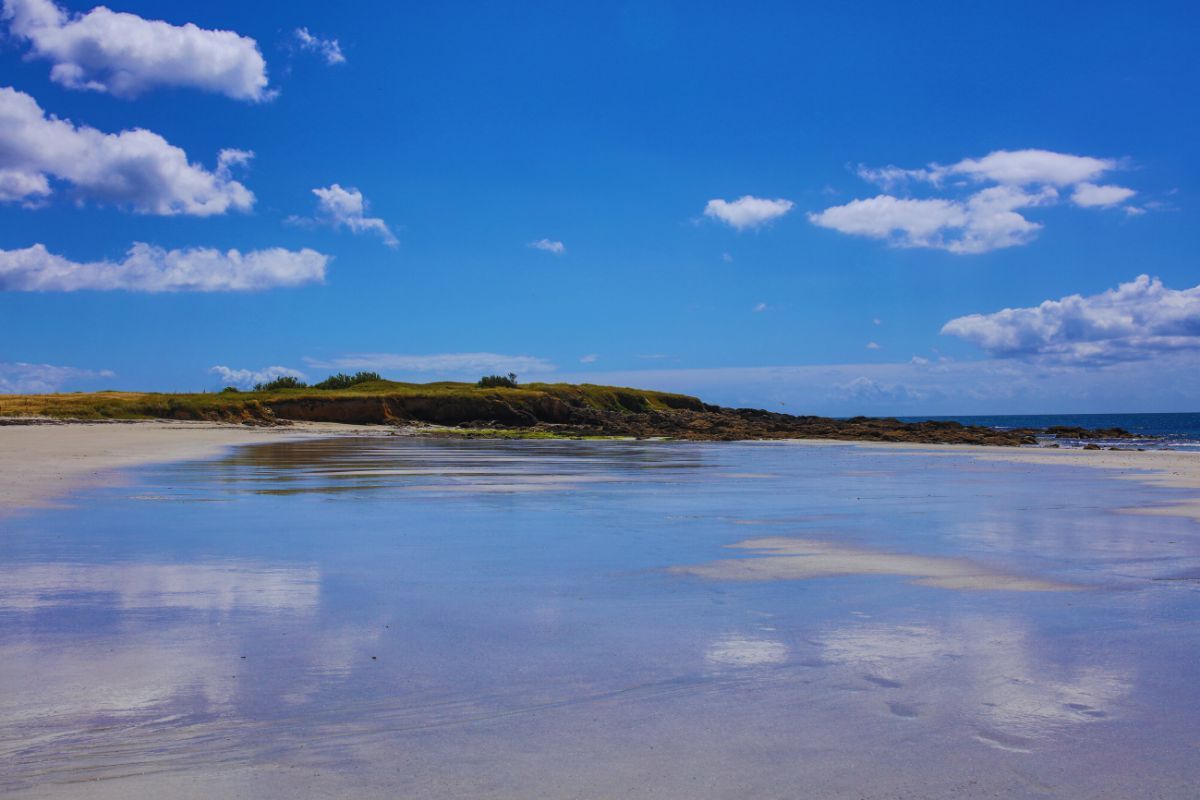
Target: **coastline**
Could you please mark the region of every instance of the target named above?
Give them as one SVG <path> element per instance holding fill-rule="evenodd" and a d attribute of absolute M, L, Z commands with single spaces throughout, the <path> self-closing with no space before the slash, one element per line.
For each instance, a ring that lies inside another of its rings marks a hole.
<path fill-rule="evenodd" d="M 244 425 L 202 421 L 135 421 L 127 422 L 62 422 L 0 426 L 0 515 L 53 504 L 54 500 L 79 488 L 113 482 L 120 469 L 148 464 L 211 457 L 230 447 L 247 444 L 344 436 L 421 435 L 412 429 L 325 422 L 298 422 L 285 427 L 248 427 Z M 982 445 L 902 443 L 824 439 L 773 440 L 812 446 L 848 446 L 933 455 L 967 455 L 978 460 L 1037 465 L 1068 465 L 1117 472 L 1113 477 L 1165 488 L 1200 490 L 1200 453 L 1172 451 L 1091 451 L 1079 449 L 1040 449 Z M 1181 516 L 1200 521 L 1200 495 L 1174 503 L 1124 509 L 1128 513 Z"/>

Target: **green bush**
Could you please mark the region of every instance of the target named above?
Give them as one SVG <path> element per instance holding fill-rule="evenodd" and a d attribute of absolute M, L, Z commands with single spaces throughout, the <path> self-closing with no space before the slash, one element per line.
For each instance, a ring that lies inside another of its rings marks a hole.
<path fill-rule="evenodd" d="M 507 376 L 496 375 L 484 376 L 478 381 L 476 385 L 481 388 L 495 388 L 499 387 L 508 388 L 517 388 L 517 374 L 509 372 Z"/>
<path fill-rule="evenodd" d="M 383 379 L 378 373 L 361 371 L 353 375 L 348 375 L 341 373 L 335 374 L 316 384 L 312 388 L 327 390 L 345 389 L 364 383 L 382 381 Z"/>
<path fill-rule="evenodd" d="M 255 391 L 270 391 L 282 389 L 298 389 L 307 388 L 307 384 L 294 376 L 282 376 L 268 382 L 256 384 L 254 388 Z"/>
<path fill-rule="evenodd" d="M 240 389 L 234 386 L 227 386 L 222 389 L 220 393 L 224 394 L 229 393 L 240 393 Z"/>

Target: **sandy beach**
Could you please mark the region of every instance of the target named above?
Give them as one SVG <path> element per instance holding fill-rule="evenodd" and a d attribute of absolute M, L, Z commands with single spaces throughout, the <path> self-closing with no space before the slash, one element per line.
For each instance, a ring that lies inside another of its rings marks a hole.
<path fill-rule="evenodd" d="M 1197 528 L 1180 516 L 1130 516 L 1113 511 L 1170 509 L 1200 496 L 1200 458 L 1188 453 L 1037 450 L 834 442 L 687 442 L 443 439 L 404 429 L 329 425 L 268 428 L 164 422 L 0 426 L 1 503 L 11 514 L 0 520 L 0 683 L 0 792 L 22 797 L 136 796 L 199 797 L 214 793 L 267 797 L 515 797 L 618 794 L 686 797 L 772 796 L 777 786 L 805 786 L 815 798 L 1022 796 L 1029 784 L 1054 797 L 1192 796 Z M 1156 767 L 1150 775 L 1120 768 L 1128 754 Z"/>
<path fill-rule="evenodd" d="M 0 426 L 0 514 L 23 508 L 43 506 L 78 488 L 117 480 L 120 468 L 214 456 L 231 446 L 341 435 L 383 435 L 392 431 L 375 427 L 319 423 L 298 423 L 284 427 L 252 427 L 216 423 L 155 421 L 120 423 L 56 423 Z"/>
<path fill-rule="evenodd" d="M 119 469 L 145 464 L 204 458 L 238 445 L 349 435 L 393 435 L 407 431 L 377 426 L 303 422 L 284 427 L 256 427 L 204 422 L 141 421 L 114 423 L 65 423 L 0 426 L 0 513 L 47 504 L 77 488 L 116 480 Z M 797 443 L 808 445 L 865 447 L 934 455 L 969 455 L 980 460 L 1039 465 L 1064 465 L 1104 470 L 1116 477 L 1162 487 L 1200 490 L 1200 453 L 1169 451 L 1093 451 L 1078 449 L 1045 449 L 958 445 L 934 445 L 804 440 Z M 1200 520 L 1200 495 L 1172 505 L 1129 508 L 1127 512 L 1181 516 Z"/>
<path fill-rule="evenodd" d="M 288 440 L 348 435 L 393 435 L 405 431 L 377 426 L 301 422 L 285 427 L 251 427 L 218 423 L 156 421 L 117 423 L 67 423 L 0 426 L 0 513 L 44 505 L 75 489 L 116 479 L 117 471 L 125 467 L 209 457 L 233 446 Z M 1092 451 L 1077 449 L 1045 449 L 958 445 L 933 445 L 805 440 L 797 443 L 810 445 L 882 448 L 901 453 L 968 455 L 980 460 L 1039 465 L 1065 465 L 1104 470 L 1116 477 L 1160 487 L 1200 490 L 1200 453 L 1169 451 Z M 1200 519 L 1200 495 L 1174 504 L 1126 509 L 1131 513 L 1160 514 Z"/>

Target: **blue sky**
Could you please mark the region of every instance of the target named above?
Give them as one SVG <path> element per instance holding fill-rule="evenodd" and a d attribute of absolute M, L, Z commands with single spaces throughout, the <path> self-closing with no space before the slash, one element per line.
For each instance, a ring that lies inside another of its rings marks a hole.
<path fill-rule="evenodd" d="M 103 18 L 91 3 L 3 0 L 0 117 L 0 391 L 101 388 L 214 389 L 283 367 L 316 378 L 340 369 L 374 368 L 395 379 L 467 378 L 512 368 L 526 380 L 589 380 L 691 392 L 716 402 L 820 413 L 1004 413 L 1195 410 L 1200 404 L 1200 274 L 1195 196 L 1200 180 L 1196 12 L 1187 4 L 969 4 L 626 3 L 400 4 L 115 2 Z"/>

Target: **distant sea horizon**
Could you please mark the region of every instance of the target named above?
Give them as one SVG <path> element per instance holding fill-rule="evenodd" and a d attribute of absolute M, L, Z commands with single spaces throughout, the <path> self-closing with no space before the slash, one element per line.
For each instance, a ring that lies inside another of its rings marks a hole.
<path fill-rule="evenodd" d="M 1138 437 L 1145 437 L 1147 445 L 1187 449 L 1200 449 L 1200 412 L 1163 413 L 1051 414 L 1000 415 L 904 416 L 896 418 L 908 422 L 930 420 L 959 422 L 965 425 L 975 425 L 1000 429 L 1026 428 L 1045 428 L 1057 426 L 1079 427 L 1091 429 L 1121 428 Z M 1129 440 L 1119 440 L 1129 445 Z"/>

